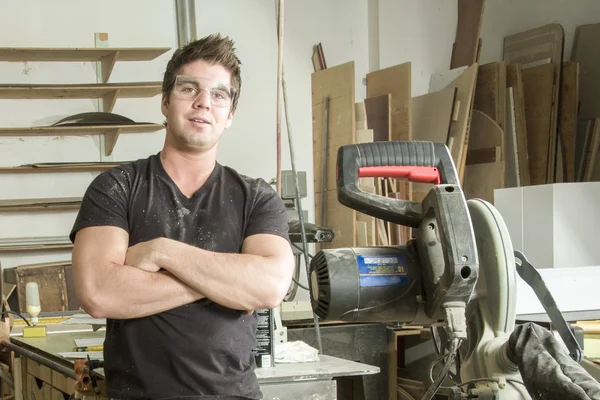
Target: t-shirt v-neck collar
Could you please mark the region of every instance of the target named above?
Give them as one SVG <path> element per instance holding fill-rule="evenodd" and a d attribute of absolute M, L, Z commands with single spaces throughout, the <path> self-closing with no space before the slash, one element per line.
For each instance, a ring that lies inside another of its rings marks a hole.
<path fill-rule="evenodd" d="M 203 185 L 197 190 L 189 198 L 183 193 L 175 182 L 167 172 L 162 164 L 160 157 L 160 152 L 155 155 L 154 160 L 157 166 L 157 169 L 160 175 L 176 192 L 179 198 L 183 201 L 192 201 L 198 198 L 207 191 L 216 179 L 221 168 L 221 165 L 217 162 L 215 162 L 215 165 L 211 173 Z"/>

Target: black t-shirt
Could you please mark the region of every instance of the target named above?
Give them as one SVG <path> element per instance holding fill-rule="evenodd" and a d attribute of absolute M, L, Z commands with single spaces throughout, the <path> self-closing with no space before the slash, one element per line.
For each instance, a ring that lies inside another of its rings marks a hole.
<path fill-rule="evenodd" d="M 107 394 L 112 398 L 137 398 L 152 399 L 175 398 L 198 399 L 260 399 L 261 395 L 254 371 L 255 363 L 251 350 L 255 347 L 256 316 L 229 309 L 205 298 L 193 303 L 148 317 L 122 320 L 108 319 L 104 348 Z M 109 225 L 120 227 L 129 232 L 129 246 L 159 237 L 166 237 L 211 251 L 240 254 L 243 240 L 250 235 L 262 233 L 273 234 L 288 238 L 287 218 L 284 204 L 275 191 L 262 179 L 252 179 L 218 163 L 206 182 L 190 199 L 185 196 L 165 171 L 158 155 L 116 167 L 99 175 L 87 189 L 70 237 L 73 242 L 76 232 L 84 227 Z"/>

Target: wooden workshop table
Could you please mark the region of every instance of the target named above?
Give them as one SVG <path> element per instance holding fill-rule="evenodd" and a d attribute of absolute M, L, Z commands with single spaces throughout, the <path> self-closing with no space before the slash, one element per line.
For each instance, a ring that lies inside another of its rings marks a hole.
<path fill-rule="evenodd" d="M 74 390 L 75 380 L 60 372 L 61 368 L 73 370 L 75 361 L 61 357 L 58 353 L 71 351 L 74 346 L 74 338 L 104 338 L 105 330 L 94 332 L 89 330 L 73 331 L 72 327 L 67 326 L 68 332 L 50 330 L 45 338 L 24 338 L 20 336 L 11 336 L 11 342 L 20 348 L 34 352 L 44 360 L 36 360 L 23 355 L 15 354 L 15 360 L 22 370 L 19 376 L 15 376 L 15 386 L 21 385 L 24 399 L 65 399 L 64 394 L 72 394 Z M 337 387 L 334 378 L 339 377 L 375 374 L 380 372 L 379 367 L 364 364 L 321 354 L 319 362 L 275 364 L 273 368 L 257 368 L 256 373 L 265 400 L 286 399 L 310 399 L 329 400 L 335 399 Z M 103 378 L 103 372 L 100 368 L 97 373 Z M 100 395 L 97 399 L 106 399 Z M 48 361 L 47 365 L 40 361 Z M 57 364 L 53 369 L 51 364 Z M 95 397 L 86 397 L 87 400 Z"/>

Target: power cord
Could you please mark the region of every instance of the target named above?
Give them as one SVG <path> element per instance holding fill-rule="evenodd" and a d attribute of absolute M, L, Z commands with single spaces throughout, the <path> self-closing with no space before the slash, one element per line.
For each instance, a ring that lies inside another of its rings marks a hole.
<path fill-rule="evenodd" d="M 3 312 L 2 315 L 8 314 L 12 314 L 19 317 L 24 320 L 27 325 L 30 326 L 31 326 L 31 323 L 21 314 L 17 312 L 11 310 L 7 310 Z"/>

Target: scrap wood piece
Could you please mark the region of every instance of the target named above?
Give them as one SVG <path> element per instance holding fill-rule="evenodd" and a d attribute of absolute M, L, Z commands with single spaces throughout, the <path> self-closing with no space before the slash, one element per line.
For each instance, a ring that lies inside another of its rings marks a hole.
<path fill-rule="evenodd" d="M 587 120 L 578 120 L 577 123 L 576 142 L 575 147 L 575 178 L 576 182 L 582 182 L 583 180 L 585 165 L 585 160 L 589 145 L 589 140 L 592 134 L 594 127 L 594 120 L 589 119 Z"/>
<path fill-rule="evenodd" d="M 532 185 L 551 183 L 548 179 L 548 169 L 553 168 L 554 163 L 548 164 L 549 148 L 553 139 L 551 132 L 552 128 L 554 89 L 554 64 L 550 63 L 535 67 L 524 69 L 522 71 L 527 132 L 527 146 L 528 150 L 530 179 Z"/>
<path fill-rule="evenodd" d="M 466 66 L 461 67 L 442 72 L 440 73 L 432 74 L 430 78 L 429 89 L 429 93 L 436 92 L 441 90 L 445 88 L 454 81 L 465 72 L 469 68 Z"/>
<path fill-rule="evenodd" d="M 322 166 L 322 157 L 324 141 L 324 99 L 329 98 L 328 119 L 329 123 L 327 129 L 328 133 L 327 154 L 336 155 L 340 146 L 355 143 L 355 74 L 354 61 L 315 72 L 311 75 L 313 135 L 313 164 L 316 225 L 324 225 L 321 221 L 321 207 L 325 207 L 326 225 L 334 230 L 335 238 L 332 242 L 325 243 L 319 248 L 330 248 L 350 246 L 354 246 L 356 237 L 356 211 L 342 205 L 337 199 L 336 180 L 336 156 L 328 157 L 328 165 Z M 323 173 L 327 173 L 327 188 L 322 188 Z M 321 198 L 322 190 L 324 199 Z"/>
<path fill-rule="evenodd" d="M 561 70 L 563 59 L 564 28 L 558 23 L 553 23 L 505 37 L 504 42 L 504 52 L 503 59 L 508 63 L 520 63 L 524 70 L 529 70 L 528 66 L 540 67 L 534 62 L 544 62 L 548 58 L 553 66 L 553 84 L 556 88 L 560 88 Z M 546 160 L 547 164 L 545 183 L 554 183 L 556 170 L 556 146 L 558 138 L 557 128 L 558 120 L 559 90 L 553 90 L 551 113 L 550 112 L 549 143 L 546 149 L 548 153 Z"/>
<path fill-rule="evenodd" d="M 467 70 L 446 87 L 451 88 L 456 88 L 456 101 L 460 103 L 459 109 L 457 115 L 457 120 L 452 122 L 448 137 L 447 144 L 459 175 L 459 181 L 463 181 L 466 158 L 466 151 L 469 141 L 470 122 L 478 68 L 478 64 L 472 64 Z"/>
<path fill-rule="evenodd" d="M 520 179 L 518 149 L 516 130 L 515 109 L 515 101 L 513 88 L 508 88 L 506 103 L 507 116 L 506 127 L 504 128 L 506 149 L 505 147 L 506 175 L 506 183 L 505 187 L 520 187 Z"/>
<path fill-rule="evenodd" d="M 458 17 L 455 44 L 453 46 L 451 58 L 450 69 L 465 66 L 469 66 L 477 62 L 479 48 L 480 36 L 485 0 L 458 0 Z"/>
<path fill-rule="evenodd" d="M 499 151 L 500 160 L 485 163 L 469 164 L 465 166 L 465 177 L 463 185 L 463 190 L 466 198 L 480 198 L 493 204 L 494 194 L 494 190 L 505 187 L 505 176 L 504 133 L 497 123 L 485 114 L 474 109 L 471 120 L 471 135 L 469 141 L 469 152 L 473 152 L 477 150 L 493 148 L 498 153 Z"/>
<path fill-rule="evenodd" d="M 564 157 L 563 173 L 566 182 L 575 182 L 575 141 L 577 126 L 579 99 L 579 63 L 572 61 L 563 64 L 560 90 L 560 109 L 558 125 L 559 134 L 561 141 Z"/>
<path fill-rule="evenodd" d="M 438 91 L 411 98 L 412 139 L 418 141 L 427 141 L 446 144 L 455 108 L 455 102 L 457 89 L 452 87 Z M 413 183 L 412 188 L 412 200 L 417 201 L 422 201 L 425 197 L 431 188 L 430 184 Z"/>
<path fill-rule="evenodd" d="M 525 105 L 522 71 L 520 64 L 507 64 L 506 83 L 507 88 L 512 88 L 514 101 L 514 127 L 516 138 L 519 172 L 518 170 L 520 186 L 527 186 L 531 185 L 529 162 Z"/>
<path fill-rule="evenodd" d="M 600 118 L 596 118 L 593 123 L 593 128 L 589 137 L 588 142 L 587 150 L 585 155 L 584 166 L 584 170 L 583 181 L 587 182 L 594 181 L 593 177 L 596 166 L 600 161 L 597 156 L 600 149 Z"/>
<path fill-rule="evenodd" d="M 373 130 L 373 141 L 391 141 L 391 132 L 392 122 L 391 118 L 392 114 L 391 107 L 391 93 L 379 96 L 366 98 L 364 102 L 366 110 L 367 128 Z"/>
<path fill-rule="evenodd" d="M 479 66 L 473 108 L 483 112 L 497 122 L 502 129 L 505 129 L 506 111 L 505 105 L 506 99 L 506 63 L 502 61 L 485 64 Z"/>
<path fill-rule="evenodd" d="M 315 72 L 323 70 L 327 68 L 325 58 L 323 51 L 322 45 L 319 41 L 319 43 L 313 46 L 313 52 L 312 59 L 314 70 Z"/>
<path fill-rule="evenodd" d="M 411 140 L 411 127 L 410 110 L 411 88 L 411 63 L 407 62 L 377 71 L 371 72 L 367 74 L 367 98 L 371 98 L 390 94 L 391 98 L 391 140 Z"/>
<path fill-rule="evenodd" d="M 579 119 L 591 119 L 600 117 L 600 98 L 597 93 L 600 93 L 600 60 L 598 57 L 598 44 L 600 41 L 600 23 L 596 23 L 577 26 L 575 33 L 574 43 L 571 60 L 579 63 L 580 73 L 580 102 Z"/>
<path fill-rule="evenodd" d="M 411 88 L 411 63 L 407 62 L 376 71 L 367 74 L 367 97 L 370 98 L 389 94 L 391 99 L 391 140 L 412 140 L 411 135 L 411 121 L 410 110 Z M 411 188 L 411 183 L 407 181 L 397 180 L 397 185 L 407 185 Z M 409 188 L 409 196 L 411 191 Z"/>

